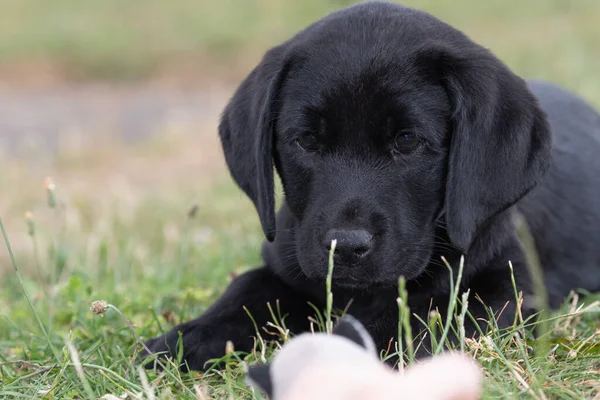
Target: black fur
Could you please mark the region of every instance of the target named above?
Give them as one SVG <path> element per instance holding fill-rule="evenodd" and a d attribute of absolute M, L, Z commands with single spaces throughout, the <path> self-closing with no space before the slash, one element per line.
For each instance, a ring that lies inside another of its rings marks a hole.
<path fill-rule="evenodd" d="M 502 327 L 513 322 L 515 305 L 508 262 L 512 262 L 518 287 L 528 299 L 532 284 L 511 216 L 516 209 L 524 215 L 533 233 L 545 273 L 551 304 L 556 307 L 571 289 L 600 290 L 600 148 L 600 116 L 581 99 L 548 83 L 523 81 L 488 51 L 455 29 L 424 12 L 390 3 L 367 2 L 332 13 L 266 53 L 261 63 L 244 80 L 225 109 L 219 129 L 227 164 L 235 181 L 255 203 L 267 240 L 263 247 L 264 266 L 239 277 L 206 313 L 147 343 L 153 351 L 174 350 L 179 331 L 183 334 L 184 358 L 192 369 L 202 369 L 209 358 L 223 354 L 228 339 L 240 350 L 250 350 L 255 330 L 241 306 L 247 306 L 260 326 L 270 319 L 266 304 L 279 302 L 293 333 L 308 330 L 309 301 L 323 308 L 325 301 L 324 283 L 327 271 L 327 232 L 351 231 L 350 238 L 359 238 L 367 251 L 337 253 L 333 278 L 335 307 L 343 308 L 352 300 L 349 310 L 367 329 L 381 350 L 397 335 L 397 279 L 406 276 L 410 309 L 426 320 L 430 307 L 437 307 L 444 316 L 449 292 L 448 271 L 440 261 L 442 256 L 456 269 L 462 254 L 466 254 L 462 290 L 471 289 L 470 311 L 478 318 L 487 317 L 487 310 L 474 298 L 477 294 L 496 314 L 508 303 L 497 322 Z M 273 164 L 282 180 L 286 198 L 275 219 Z M 397 141 L 417 142 L 412 152 L 403 151 Z M 475 334 L 477 327 L 468 324 L 467 335 Z M 533 311 L 526 301 L 524 314 Z"/>

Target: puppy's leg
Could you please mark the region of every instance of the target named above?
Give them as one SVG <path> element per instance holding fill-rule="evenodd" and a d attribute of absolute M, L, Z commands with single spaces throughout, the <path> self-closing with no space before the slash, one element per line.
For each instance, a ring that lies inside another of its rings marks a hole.
<path fill-rule="evenodd" d="M 495 320 L 495 325 L 500 329 L 505 329 L 513 325 L 517 308 L 517 303 L 511 277 L 510 269 L 499 262 L 499 266 L 491 266 L 459 290 L 458 301 L 467 288 L 471 291 L 468 301 L 468 311 L 475 321 L 477 325 L 467 315 L 464 326 L 466 338 L 478 338 L 480 330 L 486 334 L 490 325 L 490 312 Z M 409 293 L 408 300 L 411 313 L 411 328 L 416 359 L 421 359 L 432 355 L 435 350 L 431 345 L 430 333 L 420 320 L 428 321 L 430 311 L 437 309 L 445 325 L 450 296 L 442 296 L 434 298 L 429 301 L 412 301 Z M 382 351 L 388 350 L 395 351 L 391 343 L 398 340 L 398 308 L 391 306 L 374 321 L 364 321 L 365 325 L 372 335 L 378 349 Z M 526 319 L 535 311 L 527 301 L 531 296 L 531 284 L 528 274 L 527 267 L 522 261 L 513 263 L 514 276 L 517 287 L 517 292 L 522 292 L 525 299 L 524 304 L 518 309 L 524 319 Z M 454 329 L 450 329 L 447 338 L 448 342 L 454 346 L 458 347 L 460 338 L 456 335 Z M 392 365 L 398 361 L 397 357 L 392 357 L 387 361 Z M 437 328 L 437 342 L 439 342 L 441 331 Z M 455 318 L 451 325 L 458 331 Z M 457 304 L 457 313 L 460 312 L 460 304 Z M 403 337 L 405 350 L 407 347 Z"/>
<path fill-rule="evenodd" d="M 253 323 L 243 307 L 247 308 L 263 334 L 261 327 L 272 319 L 266 303 L 270 303 L 274 310 L 279 300 L 282 315 L 286 315 L 286 325 L 293 333 L 308 329 L 309 325 L 307 317 L 312 314 L 306 299 L 280 280 L 266 266 L 242 274 L 231 283 L 222 296 L 198 318 L 175 327 L 165 335 L 149 340 L 145 345 L 153 352 L 166 352 L 167 356 L 175 358 L 177 354 L 177 342 L 181 333 L 183 349 L 182 370 L 205 370 L 207 361 L 224 356 L 226 341 L 231 341 L 237 351 L 251 351 L 256 333 Z"/>
<path fill-rule="evenodd" d="M 477 320 L 482 331 L 486 332 L 489 327 L 488 323 L 490 310 L 494 315 L 495 323 L 499 329 L 504 329 L 513 325 L 517 311 L 525 320 L 535 312 L 532 302 L 533 294 L 527 265 L 523 262 L 518 261 L 513 264 L 514 277 L 516 285 L 516 291 L 522 293 L 523 299 L 523 304 L 518 306 L 509 267 L 491 269 L 483 273 L 470 283 L 471 292 L 468 309 L 472 316 Z M 467 336 L 478 333 L 475 325 L 466 320 L 465 327 Z"/>

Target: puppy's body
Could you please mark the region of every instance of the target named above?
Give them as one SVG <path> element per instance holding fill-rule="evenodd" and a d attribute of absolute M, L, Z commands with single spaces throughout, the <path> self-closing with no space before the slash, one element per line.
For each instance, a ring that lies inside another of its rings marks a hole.
<path fill-rule="evenodd" d="M 600 290 L 600 249 L 598 245 L 600 238 L 600 156 L 600 117 L 596 111 L 573 93 L 548 83 L 533 81 L 529 86 L 539 100 L 541 106 L 548 116 L 553 134 L 554 147 L 552 154 L 553 162 L 548 172 L 539 185 L 520 201 L 517 207 L 526 218 L 535 240 L 543 268 L 551 306 L 556 307 L 571 290 L 579 288 L 594 292 Z"/>
<path fill-rule="evenodd" d="M 471 290 L 470 312 L 477 318 L 487 318 L 487 310 L 473 297 L 477 295 L 496 313 L 503 309 L 498 322 L 503 327 L 513 322 L 514 294 L 508 262 L 512 262 L 518 289 L 531 295 L 531 281 L 512 218 L 516 208 L 525 217 L 533 233 L 544 268 L 552 305 L 557 305 L 570 289 L 600 290 L 600 251 L 593 245 L 600 240 L 600 206 L 597 194 L 600 189 L 600 116 L 577 96 L 549 84 L 523 81 L 486 50 L 469 40 L 465 35 L 425 13 L 395 4 L 368 2 L 331 14 L 270 51 L 240 86 L 224 112 L 219 130 L 228 166 L 234 179 L 255 204 L 268 240 L 263 247 L 265 266 L 238 277 L 205 314 L 148 343 L 152 351 L 175 351 L 179 331 L 183 335 L 184 359 L 192 369 L 202 369 L 207 359 L 223 355 L 226 340 L 232 340 L 237 349 L 250 350 L 255 329 L 242 306 L 246 306 L 260 326 L 271 319 L 265 303 L 279 301 L 290 331 L 297 333 L 309 329 L 307 316 L 314 314 L 307 302 L 324 307 L 328 249 L 331 239 L 338 239 L 333 281 L 335 307 L 346 308 L 365 325 L 381 350 L 397 335 L 397 280 L 402 274 L 408 280 L 410 310 L 426 320 L 432 306 L 444 314 L 450 289 L 448 271 L 441 261 L 442 256 L 456 269 L 462 254 L 467 253 L 461 290 Z M 275 216 L 273 164 L 279 173 L 285 192 L 285 203 Z M 478 327 L 467 325 L 467 335 L 475 334 Z M 526 302 L 523 312 L 527 315 L 533 308 Z"/>

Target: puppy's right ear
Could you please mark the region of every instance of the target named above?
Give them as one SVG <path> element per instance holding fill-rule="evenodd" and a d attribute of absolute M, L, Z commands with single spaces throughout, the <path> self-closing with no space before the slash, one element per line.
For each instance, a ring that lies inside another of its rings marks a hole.
<path fill-rule="evenodd" d="M 367 352 L 375 354 L 377 353 L 376 347 L 371 337 L 362 324 L 357 319 L 346 313 L 339 321 L 333 330 L 332 334 L 343 337 L 350 340 L 360 346 L 366 349 Z"/>
<path fill-rule="evenodd" d="M 492 218 L 515 204 L 542 180 L 551 163 L 552 135 L 547 117 L 525 81 L 516 75 L 502 62 L 488 50 L 464 37 L 455 43 L 451 40 L 445 41 L 424 42 L 417 56 L 417 64 L 422 71 L 429 71 L 434 78 L 445 90 L 451 105 L 450 121 L 452 126 L 450 137 L 445 202 L 446 229 L 452 244 L 466 253 L 473 243 L 479 232 Z"/>
<path fill-rule="evenodd" d="M 280 90 L 292 62 L 285 62 L 285 45 L 281 45 L 267 52 L 260 63 L 239 86 L 223 112 L 219 126 L 219 133 L 227 165 L 234 180 L 253 202 L 257 210 L 265 236 L 270 241 L 274 240 L 276 231 L 273 162 L 273 138 Z"/>

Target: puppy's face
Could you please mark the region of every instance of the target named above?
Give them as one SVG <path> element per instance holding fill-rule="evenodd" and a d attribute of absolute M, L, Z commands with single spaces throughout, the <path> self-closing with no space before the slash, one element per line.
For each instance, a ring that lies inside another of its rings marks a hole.
<path fill-rule="evenodd" d="M 340 60 L 314 57 L 293 66 L 281 90 L 282 105 L 275 131 L 276 164 L 283 183 L 288 207 L 297 219 L 296 236 L 296 252 L 301 268 L 308 277 L 323 278 L 327 272 L 327 259 L 332 239 L 338 240 L 335 255 L 334 282 L 340 285 L 358 286 L 395 281 L 401 274 L 410 279 L 420 275 L 430 258 L 435 239 L 436 224 L 443 205 L 447 167 L 450 105 L 444 88 L 431 82 L 410 61 L 384 59 L 374 63 L 358 62 L 352 67 L 345 58 Z M 315 74 L 319 76 L 320 85 L 314 82 Z"/>
<path fill-rule="evenodd" d="M 428 14 L 392 3 L 365 2 L 329 15 L 265 54 L 264 58 L 239 87 L 224 112 L 219 128 L 225 156 L 232 176 L 256 206 L 266 238 L 272 242 L 279 233 L 287 233 L 280 243 L 281 265 L 290 266 L 290 260 L 297 260 L 306 276 L 318 279 L 326 277 L 329 246 L 336 239 L 334 284 L 357 287 L 396 283 L 401 274 L 410 280 L 422 274 L 430 262 L 433 251 L 448 247 L 447 239 L 454 248 L 467 251 L 483 226 L 526 194 L 541 178 L 549 165 L 551 138 L 547 120 L 524 81 L 515 75 L 492 54 L 455 29 Z M 277 227 L 274 214 L 273 164 L 282 179 L 287 207 L 293 215 L 293 226 Z"/>

